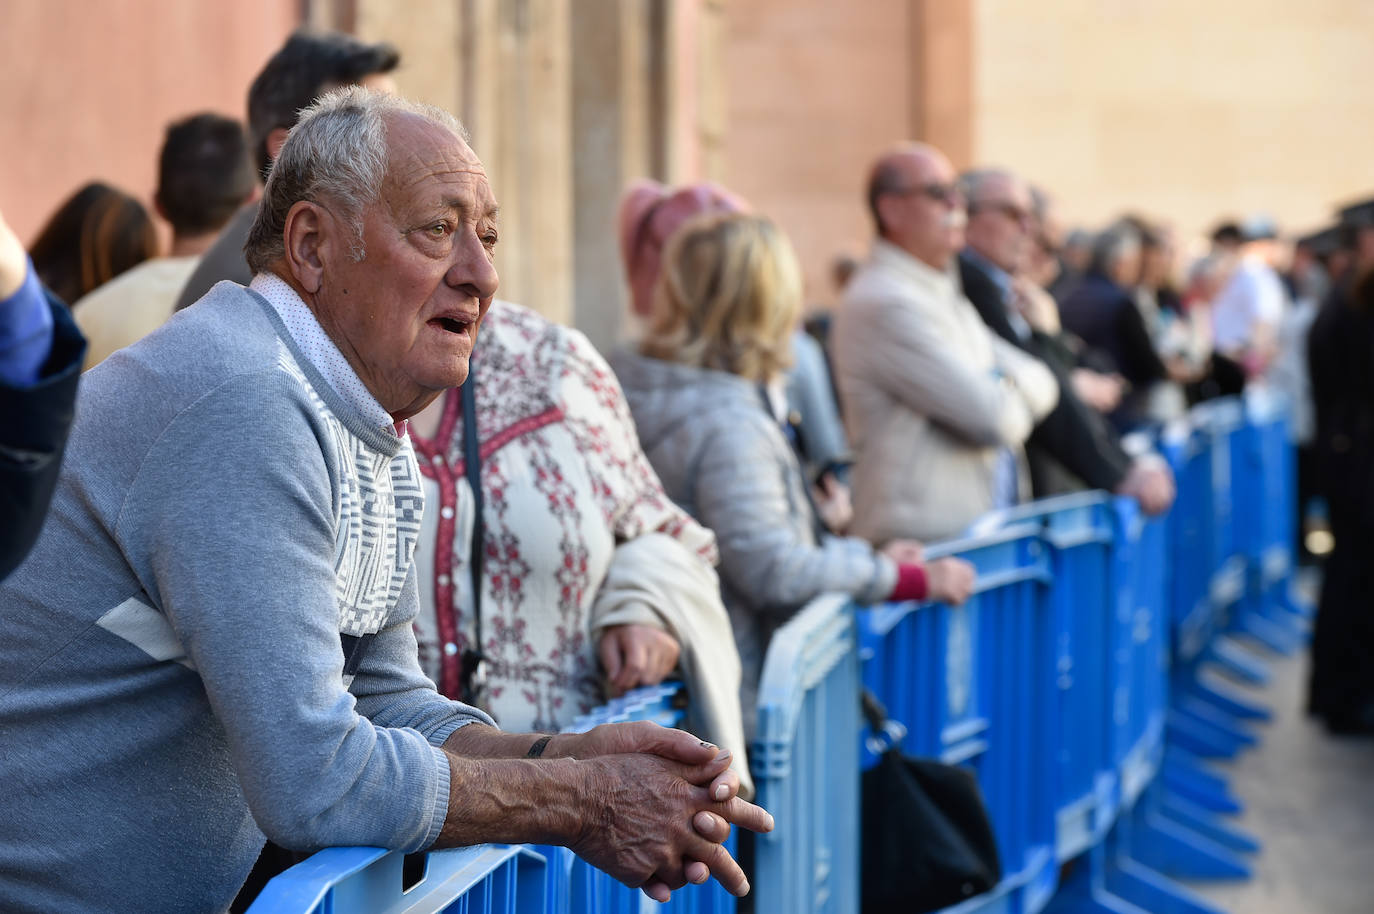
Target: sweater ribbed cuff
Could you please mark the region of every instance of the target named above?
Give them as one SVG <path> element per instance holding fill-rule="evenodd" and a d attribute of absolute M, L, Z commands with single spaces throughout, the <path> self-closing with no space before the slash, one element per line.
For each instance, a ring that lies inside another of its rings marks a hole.
<path fill-rule="evenodd" d="M 430 747 L 437 765 L 436 793 L 433 799 L 429 827 L 419 847 L 405 849 L 408 854 L 429 849 L 438 840 L 446 820 L 449 804 L 451 781 L 451 773 L 447 754 L 439 747 Z"/>
<path fill-rule="evenodd" d="M 928 582 L 925 570 L 921 565 L 902 563 L 898 565 L 898 575 L 897 582 L 889 598 L 892 602 L 899 602 L 911 600 L 922 600 L 926 598 L 928 591 Z"/>

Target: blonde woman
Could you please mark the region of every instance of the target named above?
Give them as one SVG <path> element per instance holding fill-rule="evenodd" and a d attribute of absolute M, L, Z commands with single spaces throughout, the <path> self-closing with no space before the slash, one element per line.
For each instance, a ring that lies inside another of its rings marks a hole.
<path fill-rule="evenodd" d="M 674 231 L 664 251 L 648 331 L 637 352 L 621 351 L 613 360 L 647 454 L 671 497 L 717 535 L 722 592 L 741 655 L 746 728 L 751 726 L 760 665 L 773 631 L 811 599 L 825 592 L 844 592 L 863 602 L 916 599 L 962 602 L 971 591 L 973 568 L 959 559 L 941 559 L 923 566 L 919 543 L 897 540 L 878 552 L 863 540 L 830 536 L 820 531 L 798 460 L 776 415 L 777 386 L 790 358 L 790 337 L 800 317 L 802 288 L 799 269 L 789 242 L 771 221 L 753 214 L 713 212 L 698 216 Z"/>

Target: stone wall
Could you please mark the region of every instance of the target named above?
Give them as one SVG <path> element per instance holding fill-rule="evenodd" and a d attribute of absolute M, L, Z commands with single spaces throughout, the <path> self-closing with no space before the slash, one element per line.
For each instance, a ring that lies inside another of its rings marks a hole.
<path fill-rule="evenodd" d="M 137 2 L 88 2 L 84 0 L 10 0 L 3 5 L 0 42 L 0 206 L 22 240 L 28 243 L 59 204 L 82 184 L 103 179 L 138 197 L 151 211 L 158 154 L 168 122 L 206 109 L 243 120 L 250 80 L 300 20 L 302 0 L 236 0 L 232 3 L 189 3 L 178 0 L 141 0 Z"/>

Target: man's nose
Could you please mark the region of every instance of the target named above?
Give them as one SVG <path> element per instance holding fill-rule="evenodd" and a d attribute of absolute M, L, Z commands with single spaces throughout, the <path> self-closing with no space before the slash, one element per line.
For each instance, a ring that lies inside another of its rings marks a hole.
<path fill-rule="evenodd" d="M 491 298 L 495 293 L 499 284 L 499 277 L 492 258 L 487 249 L 476 237 L 462 246 L 448 272 L 447 277 L 449 284 L 478 299 Z"/>

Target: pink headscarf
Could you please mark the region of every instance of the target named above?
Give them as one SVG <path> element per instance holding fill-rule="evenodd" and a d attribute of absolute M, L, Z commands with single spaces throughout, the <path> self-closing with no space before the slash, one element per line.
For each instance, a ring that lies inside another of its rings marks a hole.
<path fill-rule="evenodd" d="M 662 249 L 674 232 L 691 217 L 707 211 L 746 212 L 751 208 L 745 199 L 712 182 L 695 183 L 675 189 L 647 178 L 632 183 L 622 196 L 619 213 L 619 233 L 622 258 L 631 294 L 631 309 L 640 317 L 649 317 L 652 307 L 652 293 L 660 271 Z"/>

